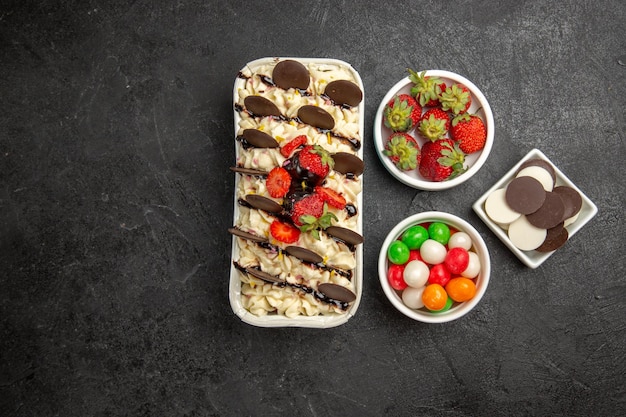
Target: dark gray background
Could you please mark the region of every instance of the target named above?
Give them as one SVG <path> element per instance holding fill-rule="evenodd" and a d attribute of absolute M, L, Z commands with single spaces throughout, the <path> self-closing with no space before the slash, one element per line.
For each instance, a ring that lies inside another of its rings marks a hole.
<path fill-rule="evenodd" d="M 370 1 L 261 2 L 180 0 L 3 2 L 0 15 L 0 416 L 336 416 L 625 415 L 626 329 L 623 207 L 625 192 L 626 3 L 622 1 L 428 1 L 397 3 Z M 241 322 L 229 308 L 228 291 L 234 175 L 228 169 L 234 162 L 232 88 L 238 70 L 250 60 L 270 56 L 330 57 L 348 61 L 359 71 L 365 84 L 364 293 L 359 311 L 347 324 L 330 330 L 256 328 Z M 445 192 L 419 192 L 394 180 L 384 169 L 374 151 L 371 130 L 376 109 L 387 90 L 406 75 L 406 68 L 454 70 L 473 81 L 486 94 L 496 118 L 495 146 L 482 171 L 461 186 Z M 443 326 L 411 322 L 395 310 L 384 296 L 378 282 L 376 259 L 385 234 L 403 217 L 425 210 L 449 211 L 470 221 L 484 235 L 493 259 L 491 283 L 483 300 L 469 316 Z M 471 211 L 471 204 L 532 148 L 538 147 L 598 205 L 599 215 L 538 270 L 527 269 Z"/>

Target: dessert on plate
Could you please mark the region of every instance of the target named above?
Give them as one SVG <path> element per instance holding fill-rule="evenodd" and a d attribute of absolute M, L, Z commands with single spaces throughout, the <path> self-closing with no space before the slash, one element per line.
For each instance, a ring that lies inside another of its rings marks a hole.
<path fill-rule="evenodd" d="M 228 230 L 233 236 L 230 298 L 234 310 L 244 321 L 263 326 L 281 325 L 328 326 L 340 324 L 353 314 L 360 299 L 361 285 L 362 228 L 361 201 L 363 164 L 361 143 L 363 126 L 363 89 L 359 74 L 343 61 L 290 58 L 266 58 L 248 63 L 237 75 L 234 92 L 236 163 L 231 169 L 235 174 L 235 191 L 234 224 Z"/>

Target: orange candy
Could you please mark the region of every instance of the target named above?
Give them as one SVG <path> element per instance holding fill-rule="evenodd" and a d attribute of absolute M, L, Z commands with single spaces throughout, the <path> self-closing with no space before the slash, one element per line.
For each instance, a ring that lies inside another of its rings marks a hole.
<path fill-rule="evenodd" d="M 445 290 L 450 298 L 457 302 L 462 302 L 467 301 L 471 299 L 475 296 L 476 292 L 476 286 L 473 280 L 463 277 L 457 277 L 452 279 L 445 285 Z"/>
<path fill-rule="evenodd" d="M 448 296 L 444 287 L 438 284 L 428 284 L 424 289 L 422 296 L 422 300 L 426 308 L 432 311 L 437 311 L 443 309 L 446 305 L 447 300 Z"/>

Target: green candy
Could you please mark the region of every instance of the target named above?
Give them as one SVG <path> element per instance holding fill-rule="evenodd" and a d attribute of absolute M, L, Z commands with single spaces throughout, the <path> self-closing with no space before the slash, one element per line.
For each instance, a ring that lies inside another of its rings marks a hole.
<path fill-rule="evenodd" d="M 419 249 L 424 241 L 425 241 L 429 238 L 429 234 L 427 229 L 420 225 L 416 225 L 407 229 L 402 235 L 401 239 L 408 247 L 411 250 Z"/>
<path fill-rule="evenodd" d="M 440 222 L 434 222 L 429 225 L 428 231 L 430 238 L 444 245 L 448 243 L 450 236 L 450 231 L 449 227 L 445 224 Z"/>
<path fill-rule="evenodd" d="M 393 263 L 398 265 L 402 265 L 406 263 L 409 259 L 410 251 L 407 245 L 403 242 L 399 240 L 394 240 L 390 245 L 387 252 L 388 257 L 389 261 Z"/>

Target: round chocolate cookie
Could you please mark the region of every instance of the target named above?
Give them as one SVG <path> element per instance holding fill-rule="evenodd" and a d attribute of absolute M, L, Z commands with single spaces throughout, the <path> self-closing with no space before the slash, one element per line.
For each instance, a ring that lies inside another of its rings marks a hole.
<path fill-rule="evenodd" d="M 555 250 L 559 248 L 565 244 L 568 239 L 569 235 L 567 229 L 563 225 L 563 221 L 560 224 L 554 227 L 547 230 L 547 234 L 544 241 L 536 250 L 540 252 L 550 252 Z"/>
<path fill-rule="evenodd" d="M 251 95 L 244 98 L 244 105 L 247 110 L 254 116 L 258 117 L 273 116 L 281 116 L 281 113 L 277 106 L 271 101 L 264 97 Z"/>
<path fill-rule="evenodd" d="M 293 60 L 285 60 L 278 63 L 274 68 L 272 72 L 272 77 L 273 81 L 277 86 L 286 90 L 290 88 L 294 88 L 302 90 L 306 90 L 308 88 L 310 81 L 310 74 L 306 67 L 302 64 Z"/>
<path fill-rule="evenodd" d="M 285 249 L 288 254 L 297 258 L 305 262 L 316 264 L 320 263 L 324 260 L 320 255 L 306 248 L 298 246 L 289 246 Z"/>
<path fill-rule="evenodd" d="M 507 187 L 505 195 L 506 201 L 510 208 L 522 214 L 529 214 L 534 212 L 542 206 L 546 198 L 546 192 L 540 182 L 532 177 L 522 176 L 512 180 Z"/>
<path fill-rule="evenodd" d="M 329 83 L 326 87 L 324 93 L 326 95 L 336 104 L 341 105 L 347 105 L 353 107 L 358 105 L 362 100 L 363 94 L 360 88 L 352 82 L 347 80 L 336 80 Z"/>
<path fill-rule="evenodd" d="M 553 189 L 553 192 L 558 194 L 561 198 L 563 202 L 565 210 L 563 220 L 569 219 L 575 215 L 579 212 L 582 206 L 582 198 L 578 192 L 574 189 L 570 187 L 566 186 L 558 186 Z"/>
<path fill-rule="evenodd" d="M 304 105 L 298 109 L 298 117 L 302 122 L 310 125 L 316 127 L 326 130 L 330 130 L 334 128 L 335 124 L 334 119 L 330 113 L 323 109 L 318 106 L 310 105 Z"/>
<path fill-rule="evenodd" d="M 356 295 L 351 291 L 343 286 L 331 283 L 323 283 L 318 285 L 318 291 L 323 294 L 327 297 L 334 300 L 350 303 L 356 299 Z"/>
<path fill-rule="evenodd" d="M 258 148 L 275 148 L 279 147 L 278 142 L 270 135 L 260 130 L 256 129 L 245 129 L 242 134 L 245 141 L 251 146 Z"/>
<path fill-rule="evenodd" d="M 245 196 L 245 201 L 253 208 L 265 211 L 269 213 L 280 213 L 283 211 L 283 207 L 275 201 L 269 198 L 256 194 L 250 194 Z"/>
<path fill-rule="evenodd" d="M 527 215 L 527 218 L 530 223 L 536 227 L 547 229 L 553 228 L 563 221 L 564 205 L 562 200 L 558 193 L 551 192 L 545 192 L 545 200 L 541 207 L 534 212 Z"/>
<path fill-rule="evenodd" d="M 334 170 L 343 174 L 351 174 L 355 176 L 358 176 L 362 174 L 364 170 L 364 162 L 357 156 L 350 153 L 344 152 L 339 152 L 332 155 L 334 162 Z"/>

